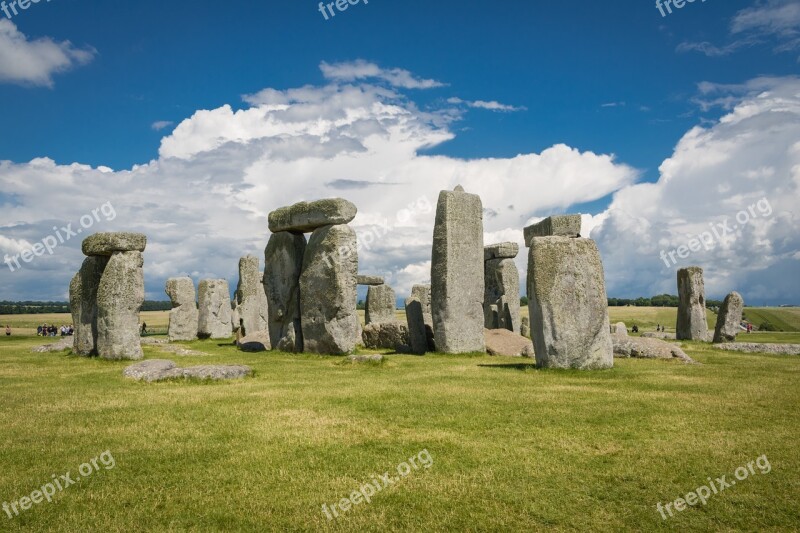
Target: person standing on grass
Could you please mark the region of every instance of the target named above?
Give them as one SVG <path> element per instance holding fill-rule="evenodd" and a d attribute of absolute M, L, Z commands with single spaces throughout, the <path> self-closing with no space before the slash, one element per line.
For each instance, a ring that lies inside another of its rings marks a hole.
<path fill-rule="evenodd" d="M 11 330 L 10 325 L 7 325 L 6 328 L 6 334 L 7 336 L 11 336 Z"/>

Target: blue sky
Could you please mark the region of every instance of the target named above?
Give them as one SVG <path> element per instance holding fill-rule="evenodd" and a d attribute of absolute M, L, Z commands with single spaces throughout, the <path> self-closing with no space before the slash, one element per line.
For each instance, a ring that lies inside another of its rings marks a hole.
<path fill-rule="evenodd" d="M 697 199 L 707 212 L 686 212 L 674 204 L 692 193 L 691 187 L 660 195 L 661 215 L 624 200 L 641 196 L 626 189 L 649 182 L 667 187 L 663 166 L 694 127 L 704 128 L 708 145 L 752 131 L 764 133 L 764 125 L 750 117 L 735 135 L 719 120 L 767 92 L 776 96 L 764 117 L 770 117 L 786 98 L 795 98 L 800 49 L 798 1 L 698 1 L 663 17 L 652 1 L 573 1 L 439 2 L 374 0 L 354 5 L 327 21 L 318 10 L 318 2 L 114 2 L 54 0 L 35 4 L 0 25 L 0 43 L 16 43 L 0 53 L 0 162 L 1 204 L 0 251 L 8 254 L 44 237 L 54 221 L 75 220 L 89 208 L 116 199 L 120 216 L 104 229 L 147 229 L 153 243 L 147 297 L 162 299 L 163 279 L 175 274 L 234 278 L 239 251 L 259 254 L 268 239 L 262 215 L 284 203 L 303 200 L 308 191 L 338 193 L 322 178 L 296 172 L 297 189 L 280 193 L 279 161 L 293 161 L 292 175 L 308 154 L 286 154 L 264 144 L 246 166 L 236 166 L 243 154 L 207 141 L 215 128 L 228 129 L 224 140 L 254 148 L 254 141 L 294 134 L 293 128 L 255 135 L 223 112 L 208 124 L 195 114 L 202 110 L 247 110 L 266 105 L 310 106 L 301 111 L 327 120 L 332 106 L 315 104 L 349 85 L 366 94 L 378 87 L 395 94 L 374 93 L 367 101 L 393 105 L 413 115 L 424 135 L 391 139 L 371 166 L 352 160 L 359 181 L 389 179 L 381 169 L 441 163 L 468 181 L 497 179 L 507 198 L 484 199 L 494 211 L 510 206 L 519 195 L 553 195 L 546 201 L 529 200 L 520 216 L 487 224 L 487 238 L 519 240 L 523 224 L 554 212 L 576 210 L 599 218 L 585 221 L 604 252 L 611 296 L 635 296 L 674 291 L 674 270 L 642 248 L 618 249 L 616 241 L 630 237 L 633 228 L 670 226 L 671 233 L 640 235 L 658 250 L 670 250 L 719 217 L 732 216 L 781 183 L 783 200 L 796 200 L 793 178 L 796 115 L 786 117 L 779 144 L 785 148 L 761 178 L 743 178 L 748 194 L 730 195 L 729 190 L 743 190 L 741 183 L 711 183 L 726 167 L 708 173 L 707 197 Z M 769 243 L 770 262 L 737 268 L 735 253 L 752 255 L 775 219 L 749 224 L 736 243 L 692 256 L 686 263 L 720 267 L 708 274 L 714 296 L 736 289 L 769 303 L 800 302 L 797 273 L 797 239 Z M 80 259 L 75 242 L 65 245 L 69 252 L 36 259 L 22 271 L 0 273 L 0 298 L 60 298 Z M 427 222 L 419 220 L 419 233 L 400 231 L 387 238 L 386 249 L 402 248 L 401 236 L 420 247 L 405 258 L 380 248 L 363 253 L 362 266 L 394 277 L 399 293 L 424 280 Z M 175 208 L 175 221 L 158 218 L 173 197 L 192 194 L 198 185 L 233 197 L 252 187 L 259 204 L 226 213 L 213 222 L 186 205 Z M 179 157 L 181 165 L 164 185 L 173 192 L 148 201 L 145 182 L 166 179 L 122 172 L 156 161 L 160 173 Z M 554 163 L 509 171 L 503 163 L 524 155 L 542 155 L 562 144 L 574 152 L 553 154 Z M 168 255 L 171 245 L 205 235 L 201 250 L 220 261 Z M 309 100 L 242 98 L 265 90 L 284 91 L 309 86 L 320 93 Z M 317 176 L 331 172 L 347 179 L 333 152 L 322 154 Z M 729 164 L 739 169 L 753 160 L 752 176 L 765 168 L 764 158 L 779 155 L 755 153 Z M 554 179 L 593 192 L 587 195 L 547 189 Z M 40 202 L 27 187 L 36 182 L 61 202 Z M 798 222 L 789 202 L 782 212 L 777 199 L 772 203 L 791 229 Z M 229 225 L 241 241 L 237 247 L 224 242 L 222 225 Z M 63 206 L 83 191 L 93 199 L 84 206 Z M 760 287 L 764 275 L 780 272 L 776 287 Z M 402 165 L 390 156 L 397 149 L 413 152 Z M 604 169 L 589 160 L 594 154 L 614 159 Z M 258 178 L 248 174 L 258 164 L 271 171 Z M 622 213 L 643 218 L 627 228 Z M 29 164 L 38 158 L 52 159 L 53 167 Z M 72 163 L 93 167 L 84 176 Z M 389 202 L 375 211 L 384 215 L 393 209 Z M 631 261 L 618 262 L 616 254 L 631 254 Z M 171 230 L 176 223 L 188 232 L 185 236 Z M 371 214 L 359 204 L 368 227 Z M 184 120 L 185 132 L 173 133 Z M 435 202 L 436 190 L 424 191 Z M 165 225 L 146 227 L 154 219 Z M 685 182 L 701 179 L 688 173 Z"/>

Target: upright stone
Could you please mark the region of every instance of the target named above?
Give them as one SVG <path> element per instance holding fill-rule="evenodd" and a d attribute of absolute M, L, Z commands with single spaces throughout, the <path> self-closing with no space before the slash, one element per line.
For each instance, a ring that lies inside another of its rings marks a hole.
<path fill-rule="evenodd" d="M 551 216 L 540 222 L 524 228 L 524 238 L 526 246 L 530 247 L 533 239 L 539 237 L 558 236 L 576 238 L 580 237 L 582 222 L 581 215 L 575 214 L 573 215 L 565 215 Z"/>
<path fill-rule="evenodd" d="M 412 290 L 411 297 L 419 300 L 422 306 L 422 309 L 426 332 L 428 347 L 428 351 L 432 352 L 436 350 L 433 326 L 433 322 L 431 300 L 431 285 L 413 285 Z"/>
<path fill-rule="evenodd" d="M 260 332 L 268 333 L 268 303 L 263 281 L 263 277 L 258 257 L 250 255 L 240 259 L 239 266 L 239 280 L 236 292 L 236 306 L 239 317 L 239 324 L 233 324 L 242 327 L 242 336 L 251 337 Z"/>
<path fill-rule="evenodd" d="M 479 196 L 466 193 L 460 186 L 454 191 L 442 191 L 439 196 L 434 231 L 431 272 L 432 288 L 432 307 L 435 341 L 438 351 L 448 353 L 485 352 L 483 300 L 485 287 L 484 282 L 483 216 L 482 203 Z"/>
<path fill-rule="evenodd" d="M 609 326 L 607 302 L 602 261 L 596 245 L 593 240 L 561 237 L 542 237 L 533 239 L 530 247 L 528 266 L 528 286 L 529 308 L 537 366 L 545 368 L 600 369 L 613 367 L 613 347 Z"/>
<path fill-rule="evenodd" d="M 519 334 L 520 331 L 520 307 L 519 298 L 520 290 L 519 271 L 513 258 L 491 258 L 485 262 L 485 284 L 484 301 L 485 329 L 504 328 Z M 495 321 L 492 312 L 493 306 L 496 306 L 499 320 Z"/>
<path fill-rule="evenodd" d="M 303 256 L 306 250 L 306 236 L 285 232 L 271 235 L 264 251 L 264 289 L 267 294 L 269 317 L 269 337 L 273 347 L 289 352 L 303 352 L 303 334 L 300 322 L 300 274 L 303 270 Z"/>
<path fill-rule="evenodd" d="M 406 317 L 409 334 L 409 340 L 412 353 L 421 355 L 426 353 L 428 346 L 426 327 L 424 320 L 424 312 L 422 302 L 417 298 L 412 296 L 405 300 L 405 307 Z"/>
<path fill-rule="evenodd" d="M 734 342 L 739 331 L 743 316 L 744 301 L 741 295 L 737 292 L 732 292 L 726 296 L 718 315 L 715 330 L 713 341 L 715 343 Z"/>
<path fill-rule="evenodd" d="M 321 227 L 313 232 L 306 249 L 300 278 L 301 320 L 305 351 L 334 355 L 347 354 L 355 348 L 359 320 L 356 306 L 358 261 L 356 233 L 346 224 Z"/>
<path fill-rule="evenodd" d="M 199 313 L 197 308 L 195 287 L 192 279 L 188 277 L 167 279 L 165 291 L 170 298 L 172 306 L 169 316 L 168 338 L 171 342 L 178 341 L 189 341 L 197 339 Z"/>
<path fill-rule="evenodd" d="M 676 340 L 691 340 L 708 341 L 708 327 L 705 304 L 703 269 L 699 267 L 689 267 L 678 270 L 677 277 L 679 303 L 676 327 Z"/>
<path fill-rule="evenodd" d="M 528 317 L 524 317 L 521 319 L 521 323 L 520 334 L 525 337 L 529 337 L 529 339 L 531 335 L 530 326 L 530 321 Z"/>
<path fill-rule="evenodd" d="M 198 334 L 199 338 L 224 339 L 230 339 L 232 335 L 232 309 L 228 282 L 222 278 L 215 280 L 201 280 L 198 287 L 199 299 L 199 311 Z"/>
<path fill-rule="evenodd" d="M 137 360 L 143 357 L 140 340 L 139 315 L 144 298 L 143 254 L 138 251 L 129 251 L 125 252 L 114 252 L 105 268 L 97 290 L 97 351 L 100 357 L 113 360 Z"/>
<path fill-rule="evenodd" d="M 74 354 L 85 356 L 97 355 L 97 292 L 103 272 L 109 261 L 108 257 L 92 256 L 85 259 L 81 268 L 70 283 L 70 304 L 73 323 L 75 327 L 73 345 Z"/>
<path fill-rule="evenodd" d="M 396 310 L 396 298 L 395 291 L 389 286 L 384 284 L 369 286 L 367 296 L 365 311 L 365 322 L 367 325 L 373 323 L 385 323 L 397 321 L 395 312 Z"/>
<path fill-rule="evenodd" d="M 614 334 L 622 336 L 628 336 L 628 332 L 626 324 L 623 322 L 618 322 L 618 323 L 614 325 L 613 330 L 614 328 Z"/>

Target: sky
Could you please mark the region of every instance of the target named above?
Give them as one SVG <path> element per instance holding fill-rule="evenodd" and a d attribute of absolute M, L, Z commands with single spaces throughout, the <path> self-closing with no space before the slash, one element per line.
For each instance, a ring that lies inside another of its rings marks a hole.
<path fill-rule="evenodd" d="M 800 0 L 699 0 L 681 6 L 644 0 L 454 2 L 369 0 L 327 5 L 305 0 L 286 2 L 107 2 L 80 0 L 7 1 L 0 5 L 0 258 L 0 300 L 66 300 L 69 281 L 81 265 L 80 239 L 96 231 L 138 231 L 149 236 L 144 265 L 147 299 L 165 301 L 164 284 L 168 277 L 226 278 L 235 288 L 239 256 L 264 254 L 268 212 L 299 201 L 342 196 L 357 204 L 360 272 L 385 276 L 402 299 L 416 283 L 428 283 L 435 208 L 439 191 L 460 185 L 483 198 L 485 244 L 511 240 L 522 244 L 518 260 L 524 293 L 527 264 L 522 228 L 552 214 L 583 213 L 583 234 L 599 243 L 609 296 L 624 298 L 676 292 L 676 269 L 694 264 L 705 268 L 707 297 L 719 298 L 736 289 L 750 305 L 800 304 Z"/>

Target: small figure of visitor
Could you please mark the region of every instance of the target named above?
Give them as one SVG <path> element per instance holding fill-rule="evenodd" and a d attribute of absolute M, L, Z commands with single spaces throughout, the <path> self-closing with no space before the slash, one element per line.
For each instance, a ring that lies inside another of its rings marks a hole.
<path fill-rule="evenodd" d="M 632 332 L 635 333 L 639 333 L 639 329 L 637 325 L 634 324 L 632 328 Z"/>
<path fill-rule="evenodd" d="M 37 327 L 37 336 L 42 336 L 43 328 L 42 324 Z"/>
<path fill-rule="evenodd" d="M 11 336 L 12 332 L 10 326 L 11 325 L 7 325 L 5 330 L 6 336 Z"/>
<path fill-rule="evenodd" d="M 147 327 L 146 323 L 143 322 L 141 328 L 141 334 L 144 335 L 147 333 Z"/>

